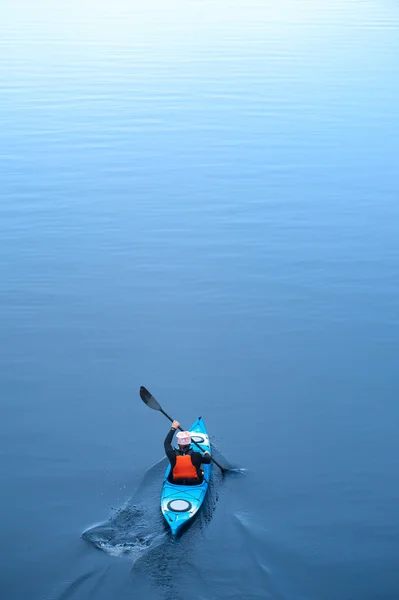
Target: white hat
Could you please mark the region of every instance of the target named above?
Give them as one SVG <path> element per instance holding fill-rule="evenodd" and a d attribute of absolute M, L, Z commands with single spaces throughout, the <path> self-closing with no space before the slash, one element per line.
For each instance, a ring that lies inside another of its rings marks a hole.
<path fill-rule="evenodd" d="M 185 431 L 177 433 L 177 440 L 178 444 L 183 446 L 188 445 L 191 443 L 191 436 L 189 432 L 188 431 Z"/>

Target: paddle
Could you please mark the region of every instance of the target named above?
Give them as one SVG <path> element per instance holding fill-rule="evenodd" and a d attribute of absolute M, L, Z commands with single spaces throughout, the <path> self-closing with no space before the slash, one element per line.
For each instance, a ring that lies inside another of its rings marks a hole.
<path fill-rule="evenodd" d="M 143 385 L 140 388 L 140 396 L 144 403 L 152 409 L 160 411 L 161 413 L 169 419 L 169 421 L 173 422 L 173 419 L 165 412 L 157 401 L 147 389 Z M 221 465 L 211 456 L 211 461 L 215 463 L 219 467 L 223 473 L 228 470 Z M 202 451 L 201 446 L 193 440 L 191 441 Z M 180 425 L 179 428 L 181 431 L 185 431 Z"/>

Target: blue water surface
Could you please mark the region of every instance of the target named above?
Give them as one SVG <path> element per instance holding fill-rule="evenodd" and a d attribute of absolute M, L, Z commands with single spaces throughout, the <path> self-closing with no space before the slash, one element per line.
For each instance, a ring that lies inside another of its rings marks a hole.
<path fill-rule="evenodd" d="M 399 10 L 395 2 L 340 0 L 322 2 L 208 0 L 81 2 L 55 3 L 17 0 L 8 3 L 0 23 L 0 190 L 0 447 L 2 458 L 0 597 L 5 600 L 228 600 L 398 600 L 399 594 L 398 370 L 399 334 Z M 142 404 L 137 389 L 146 385 L 169 413 L 186 427 L 202 414 L 220 457 L 241 470 L 222 478 L 215 472 L 206 508 L 179 540 L 171 539 L 162 522 L 158 503 L 165 463 L 161 460 L 168 421 Z"/>

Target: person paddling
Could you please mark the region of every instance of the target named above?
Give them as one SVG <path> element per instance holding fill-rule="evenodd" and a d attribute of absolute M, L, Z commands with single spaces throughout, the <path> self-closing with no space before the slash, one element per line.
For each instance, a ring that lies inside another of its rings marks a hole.
<path fill-rule="evenodd" d="M 201 464 L 210 464 L 211 457 L 209 452 L 202 453 L 192 450 L 191 445 L 191 434 L 187 431 L 179 432 L 177 435 L 178 449 L 173 448 L 171 443 L 175 432 L 179 427 L 179 421 L 173 421 L 171 428 L 166 437 L 164 443 L 165 452 L 170 462 L 171 468 L 169 478 L 169 482 L 181 485 L 197 485 L 201 483 L 203 479 L 203 473 L 201 469 Z"/>

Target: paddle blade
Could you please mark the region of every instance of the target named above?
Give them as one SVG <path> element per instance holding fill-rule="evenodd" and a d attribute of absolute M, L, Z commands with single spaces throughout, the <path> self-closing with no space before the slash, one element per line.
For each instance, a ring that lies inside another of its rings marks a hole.
<path fill-rule="evenodd" d="M 141 386 L 140 389 L 140 396 L 143 401 L 148 406 L 153 409 L 156 410 L 160 411 L 161 407 L 157 401 L 147 389 L 143 386 Z"/>

